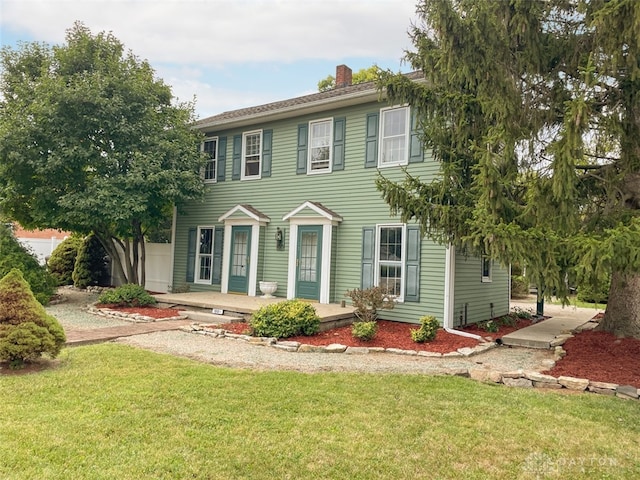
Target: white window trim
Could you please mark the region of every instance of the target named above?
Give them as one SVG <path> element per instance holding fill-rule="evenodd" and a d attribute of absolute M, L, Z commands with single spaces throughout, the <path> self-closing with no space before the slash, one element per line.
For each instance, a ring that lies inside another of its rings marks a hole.
<path fill-rule="evenodd" d="M 206 142 L 214 141 L 216 142 L 215 147 L 215 157 L 214 161 L 215 165 L 215 173 L 214 178 L 210 179 L 205 178 L 206 165 L 202 171 L 202 177 L 205 183 L 216 183 L 218 174 L 218 159 L 219 151 L 218 149 L 219 145 L 219 141 L 217 136 L 213 137 L 206 137 L 203 141 L 201 145 L 201 151 L 205 153 L 204 146 Z M 207 164 L 210 160 L 208 157 Z"/>
<path fill-rule="evenodd" d="M 213 260 L 215 245 L 214 246 L 215 236 L 215 226 L 197 226 L 197 240 L 195 260 L 194 273 L 194 283 L 203 284 L 211 284 L 213 275 Z M 209 229 L 212 231 L 211 236 L 211 251 L 210 255 L 205 255 L 200 253 L 200 247 L 201 231 L 205 229 Z M 211 270 L 209 279 L 200 279 L 200 259 L 204 256 L 210 256 L 211 262 Z"/>
<path fill-rule="evenodd" d="M 491 283 L 492 281 L 492 277 L 493 263 L 491 259 L 490 259 L 488 255 L 483 254 L 481 257 L 481 282 L 484 283 Z M 484 265 L 485 261 L 488 262 L 488 275 L 484 275 Z"/>
<path fill-rule="evenodd" d="M 381 228 L 396 228 L 401 227 L 402 231 L 402 252 L 400 264 L 401 264 L 401 292 L 399 296 L 394 298 L 395 303 L 404 303 L 404 297 L 406 277 L 406 245 L 407 239 L 406 224 L 398 223 L 394 224 L 376 224 L 375 251 L 375 270 L 374 285 L 379 286 L 380 282 L 380 248 Z"/>
<path fill-rule="evenodd" d="M 398 105 L 400 106 L 395 106 L 383 108 L 380 111 L 380 117 L 378 137 L 379 138 L 378 159 L 378 168 L 384 168 L 408 165 L 411 132 L 411 124 L 410 109 L 408 105 Z M 384 128 L 384 113 L 393 110 L 398 110 L 400 109 L 406 109 L 405 116 L 406 114 L 406 123 L 407 129 L 405 133 L 405 157 L 403 160 L 390 163 L 383 163 L 382 159 L 383 155 L 383 144 L 384 138 L 383 134 Z"/>
<path fill-rule="evenodd" d="M 242 141 L 241 168 L 241 180 L 257 180 L 261 178 L 262 162 L 263 138 L 263 130 L 253 130 L 255 131 L 243 132 Z M 248 136 L 258 134 L 259 134 L 260 142 L 259 150 L 258 155 L 259 159 L 258 164 L 258 174 L 256 175 L 247 176 L 245 173 L 246 169 L 246 140 Z"/>
<path fill-rule="evenodd" d="M 312 121 L 309 122 L 308 127 L 308 141 L 307 164 L 307 175 L 327 174 L 332 172 L 333 156 L 333 148 L 334 126 L 333 118 L 325 118 Z M 312 148 L 312 125 L 314 124 L 328 122 L 330 123 L 329 154 L 328 167 L 320 170 L 312 170 L 312 154 L 311 156 Z"/>

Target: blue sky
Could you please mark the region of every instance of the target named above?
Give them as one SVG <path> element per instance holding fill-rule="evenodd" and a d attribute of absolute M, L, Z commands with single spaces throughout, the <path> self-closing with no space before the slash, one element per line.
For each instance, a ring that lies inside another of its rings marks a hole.
<path fill-rule="evenodd" d="M 161 78 L 172 87 L 174 95 L 182 100 L 196 99 L 196 113 L 202 118 L 229 110 L 300 96 L 317 91 L 317 81 L 335 73 L 336 65 L 346 64 L 355 71 L 373 64 L 396 71 L 409 71 L 409 67 L 401 62 L 404 50 L 412 48 L 407 31 L 416 19 L 415 8 L 416 0 L 0 0 L 0 44 L 16 48 L 18 41 L 37 41 L 54 45 L 63 43 L 65 32 L 78 19 L 94 32 L 110 31 L 137 56 L 148 60 Z"/>

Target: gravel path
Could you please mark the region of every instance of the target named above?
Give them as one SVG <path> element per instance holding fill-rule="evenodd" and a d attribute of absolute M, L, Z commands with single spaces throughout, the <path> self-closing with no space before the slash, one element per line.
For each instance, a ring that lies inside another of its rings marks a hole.
<path fill-rule="evenodd" d="M 336 353 L 307 353 L 287 352 L 271 347 L 250 344 L 242 340 L 214 338 L 181 331 L 166 331 L 120 338 L 116 342 L 154 351 L 188 358 L 205 363 L 236 368 L 246 368 L 260 370 L 291 370 L 305 372 L 345 371 L 371 373 L 455 374 L 465 372 L 470 368 L 480 368 L 485 367 L 506 372 L 520 369 L 527 370 L 542 370 L 542 360 L 554 358 L 551 351 L 501 347 L 470 357 L 431 358 L 385 353 L 354 354 Z M 58 319 L 66 330 L 96 328 L 130 324 L 128 322 L 103 318 L 87 313 L 87 305 L 96 301 L 98 295 L 78 291 L 73 289 L 64 288 L 60 290 L 65 302 L 47 307 L 47 311 Z"/>

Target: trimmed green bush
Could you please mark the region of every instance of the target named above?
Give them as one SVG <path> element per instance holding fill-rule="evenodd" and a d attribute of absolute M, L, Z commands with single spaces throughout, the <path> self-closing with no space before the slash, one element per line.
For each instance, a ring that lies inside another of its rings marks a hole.
<path fill-rule="evenodd" d="M 436 336 L 437 332 L 440 327 L 439 321 L 433 316 L 424 316 L 420 318 L 421 325 L 419 329 L 411 329 L 411 337 L 414 342 L 419 343 L 430 342 L 434 340 Z"/>
<path fill-rule="evenodd" d="M 77 255 L 79 250 L 82 245 L 83 241 L 82 237 L 77 235 L 72 235 L 60 243 L 52 253 L 47 263 L 48 270 L 56 280 L 58 285 L 69 285 L 73 284 L 73 280 L 72 276 L 74 271 Z"/>
<path fill-rule="evenodd" d="M 352 335 L 356 338 L 364 341 L 368 341 L 372 340 L 375 336 L 377 332 L 378 328 L 377 322 L 373 321 L 368 322 L 356 322 L 352 324 Z"/>
<path fill-rule="evenodd" d="M 385 309 L 393 309 L 395 305 L 393 297 L 389 295 L 386 288 L 379 286 L 363 289 L 358 288 L 346 291 L 346 295 L 350 298 L 355 309 L 354 313 L 360 322 L 368 322 L 375 321 L 378 316 L 378 310 Z"/>
<path fill-rule="evenodd" d="M 134 284 L 125 284 L 114 289 L 103 292 L 99 297 L 98 302 L 104 304 L 111 304 L 120 306 L 133 307 L 131 306 L 139 307 L 157 304 L 155 298 L 150 295 L 142 286 Z"/>
<path fill-rule="evenodd" d="M 13 269 L 0 280 L 0 361 L 9 361 L 13 367 L 19 367 L 26 361 L 34 361 L 43 354 L 47 354 L 53 358 L 57 356 L 66 340 L 64 332 L 58 321 L 53 317 L 47 314 L 43 306 L 37 301 L 19 269 Z"/>
<path fill-rule="evenodd" d="M 44 266 L 40 265 L 35 255 L 29 252 L 15 237 L 10 227 L 0 222 L 0 278 L 6 275 L 14 268 L 20 270 L 24 278 L 29 284 L 31 292 L 41 304 L 46 305 L 55 292 L 56 284 L 56 280 L 47 270 Z"/>
<path fill-rule="evenodd" d="M 308 336 L 313 335 L 319 331 L 320 323 L 320 319 L 317 314 L 314 307 L 309 303 L 299 300 L 289 300 L 271 304 L 262 307 L 256 312 L 252 316 L 250 323 L 253 335 L 263 337 L 286 338 L 299 335 L 304 335 Z"/>
<path fill-rule="evenodd" d="M 78 288 L 85 288 L 89 286 L 103 285 L 105 278 L 109 278 L 107 269 L 108 261 L 108 257 L 101 243 L 95 235 L 89 235 L 84 240 L 78 252 L 72 276 L 74 285 Z"/>

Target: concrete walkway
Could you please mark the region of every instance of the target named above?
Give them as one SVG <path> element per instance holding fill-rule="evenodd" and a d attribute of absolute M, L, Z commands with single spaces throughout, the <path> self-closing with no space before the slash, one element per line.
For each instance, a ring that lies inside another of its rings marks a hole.
<path fill-rule="evenodd" d="M 118 326 L 88 329 L 65 329 L 66 339 L 67 337 L 66 346 L 75 346 L 105 342 L 118 338 L 164 331 L 177 330 L 184 326 L 190 325 L 193 321 L 190 319 L 173 320 L 139 323 L 133 323 Z"/>
<path fill-rule="evenodd" d="M 502 341 L 506 345 L 521 346 L 531 348 L 550 349 L 552 343 L 557 336 L 568 333 L 581 327 L 586 328 L 594 327 L 596 323 L 586 326 L 594 316 L 604 310 L 598 309 L 544 304 L 544 315 L 551 317 L 502 337 Z M 511 309 L 518 308 L 535 311 L 535 297 L 525 300 L 511 302 Z"/>

